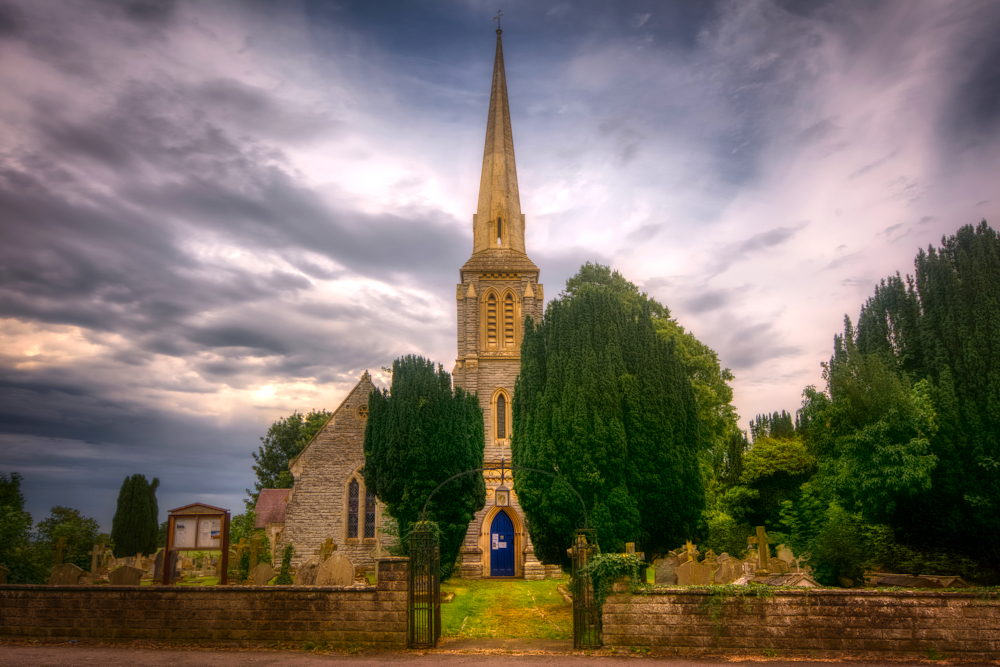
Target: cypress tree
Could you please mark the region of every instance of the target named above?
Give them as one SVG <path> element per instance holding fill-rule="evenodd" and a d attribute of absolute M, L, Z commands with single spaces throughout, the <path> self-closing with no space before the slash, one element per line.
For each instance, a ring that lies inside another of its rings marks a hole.
<path fill-rule="evenodd" d="M 420 516 L 421 510 L 430 493 L 440 484 L 456 473 L 483 467 L 484 457 L 484 431 L 483 412 L 477 397 L 459 388 L 452 390 L 451 377 L 443 368 L 421 357 L 410 355 L 393 361 L 392 385 L 388 391 L 373 391 L 369 399 L 369 415 L 365 435 L 365 466 L 363 472 L 366 485 L 385 506 L 388 513 L 397 521 L 403 550 L 407 548 L 406 536 Z M 450 576 L 468 527 L 476 512 L 485 507 L 485 484 L 482 474 L 471 474 L 451 481 L 434 495 L 428 507 L 428 519 L 437 523 L 440 530 L 441 568 L 443 578 Z"/>
<path fill-rule="evenodd" d="M 515 489 L 527 519 L 537 556 L 550 562 L 565 562 L 573 531 L 582 521 L 580 502 L 567 484 L 582 495 L 603 550 L 622 550 L 626 541 L 638 542 L 649 553 L 662 553 L 695 533 L 705 498 L 699 462 L 699 428 L 694 393 L 672 343 L 657 336 L 651 318 L 652 303 L 639 296 L 633 285 L 624 294 L 610 286 L 577 283 L 575 288 L 550 304 L 541 322 L 526 321 L 521 353 L 521 372 L 516 383 L 513 408 L 512 458 L 514 465 L 555 471 L 558 479 L 526 471 L 515 472 Z M 571 284 L 589 270 L 586 265 Z"/>
<path fill-rule="evenodd" d="M 116 558 L 132 556 L 140 552 L 146 555 L 155 552 L 158 534 L 158 507 L 155 494 L 160 482 L 156 477 L 150 484 L 142 474 L 134 474 L 124 480 L 118 496 L 116 512 L 113 518 L 111 535 L 114 546 L 113 552 Z"/>

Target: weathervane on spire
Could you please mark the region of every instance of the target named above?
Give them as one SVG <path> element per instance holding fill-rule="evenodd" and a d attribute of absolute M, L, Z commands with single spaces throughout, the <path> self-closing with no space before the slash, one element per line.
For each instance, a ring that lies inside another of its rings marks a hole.
<path fill-rule="evenodd" d="M 502 11 L 498 9 L 497 15 L 495 16 L 493 20 L 497 21 L 498 27 L 497 25 L 498 31 L 499 33 L 500 29 L 500 19 L 502 16 Z"/>

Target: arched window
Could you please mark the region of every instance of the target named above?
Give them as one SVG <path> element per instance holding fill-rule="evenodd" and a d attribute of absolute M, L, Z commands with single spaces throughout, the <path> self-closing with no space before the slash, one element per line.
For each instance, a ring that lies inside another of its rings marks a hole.
<path fill-rule="evenodd" d="M 507 437 L 506 430 L 506 400 L 505 395 L 501 393 L 498 396 L 496 402 L 496 434 L 498 439 L 504 439 Z"/>
<path fill-rule="evenodd" d="M 364 529 L 364 538 L 375 538 L 376 501 L 375 494 L 370 490 L 366 488 L 365 518 Z"/>
<path fill-rule="evenodd" d="M 497 244 L 500 245 L 502 237 L 502 218 L 498 217 L 497 220 Z"/>
<path fill-rule="evenodd" d="M 349 486 L 348 503 L 348 521 L 347 538 L 358 538 L 359 486 L 357 479 L 352 479 Z"/>
<path fill-rule="evenodd" d="M 504 345 L 508 350 L 514 348 L 515 334 L 515 315 L 514 298 L 512 294 L 508 292 L 504 300 Z"/>
<path fill-rule="evenodd" d="M 491 292 L 487 298 L 486 309 L 486 330 L 487 346 L 493 348 L 497 348 L 497 299 L 496 294 Z"/>

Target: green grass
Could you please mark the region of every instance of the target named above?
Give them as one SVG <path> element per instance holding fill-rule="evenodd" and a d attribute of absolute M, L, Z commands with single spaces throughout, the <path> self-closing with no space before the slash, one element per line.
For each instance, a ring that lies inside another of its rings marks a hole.
<path fill-rule="evenodd" d="M 453 580 L 442 584 L 442 592 L 450 591 L 456 593 L 452 603 L 442 604 L 442 636 L 468 638 L 515 638 L 572 639 L 572 605 L 564 600 L 556 588 L 568 582 L 568 576 L 557 580 L 526 581 L 522 580 Z"/>

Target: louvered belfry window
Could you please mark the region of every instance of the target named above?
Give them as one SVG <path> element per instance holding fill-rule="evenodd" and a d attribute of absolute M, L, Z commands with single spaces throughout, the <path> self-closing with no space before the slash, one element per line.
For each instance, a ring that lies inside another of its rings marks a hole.
<path fill-rule="evenodd" d="M 364 538 L 375 538 L 376 498 L 373 492 L 367 489 L 366 490 L 365 519 L 364 530 Z"/>
<path fill-rule="evenodd" d="M 358 538 L 359 486 L 357 480 L 352 479 L 349 486 L 348 511 L 348 523 L 347 538 Z"/>
<path fill-rule="evenodd" d="M 496 225 L 497 233 L 497 244 L 500 245 L 502 240 L 502 218 L 498 217 L 497 220 L 497 227 Z"/>
<path fill-rule="evenodd" d="M 497 345 L 497 298 L 494 293 L 490 293 L 487 299 L 486 310 L 486 329 L 487 343 L 488 347 L 495 348 Z"/>
<path fill-rule="evenodd" d="M 501 394 L 497 397 L 496 406 L 497 439 L 506 439 L 506 400 L 504 394 Z"/>
<path fill-rule="evenodd" d="M 505 347 L 509 350 L 514 347 L 514 341 L 515 337 L 514 332 L 515 323 L 514 306 L 514 298 L 512 294 L 508 293 L 504 300 L 504 339 Z"/>

